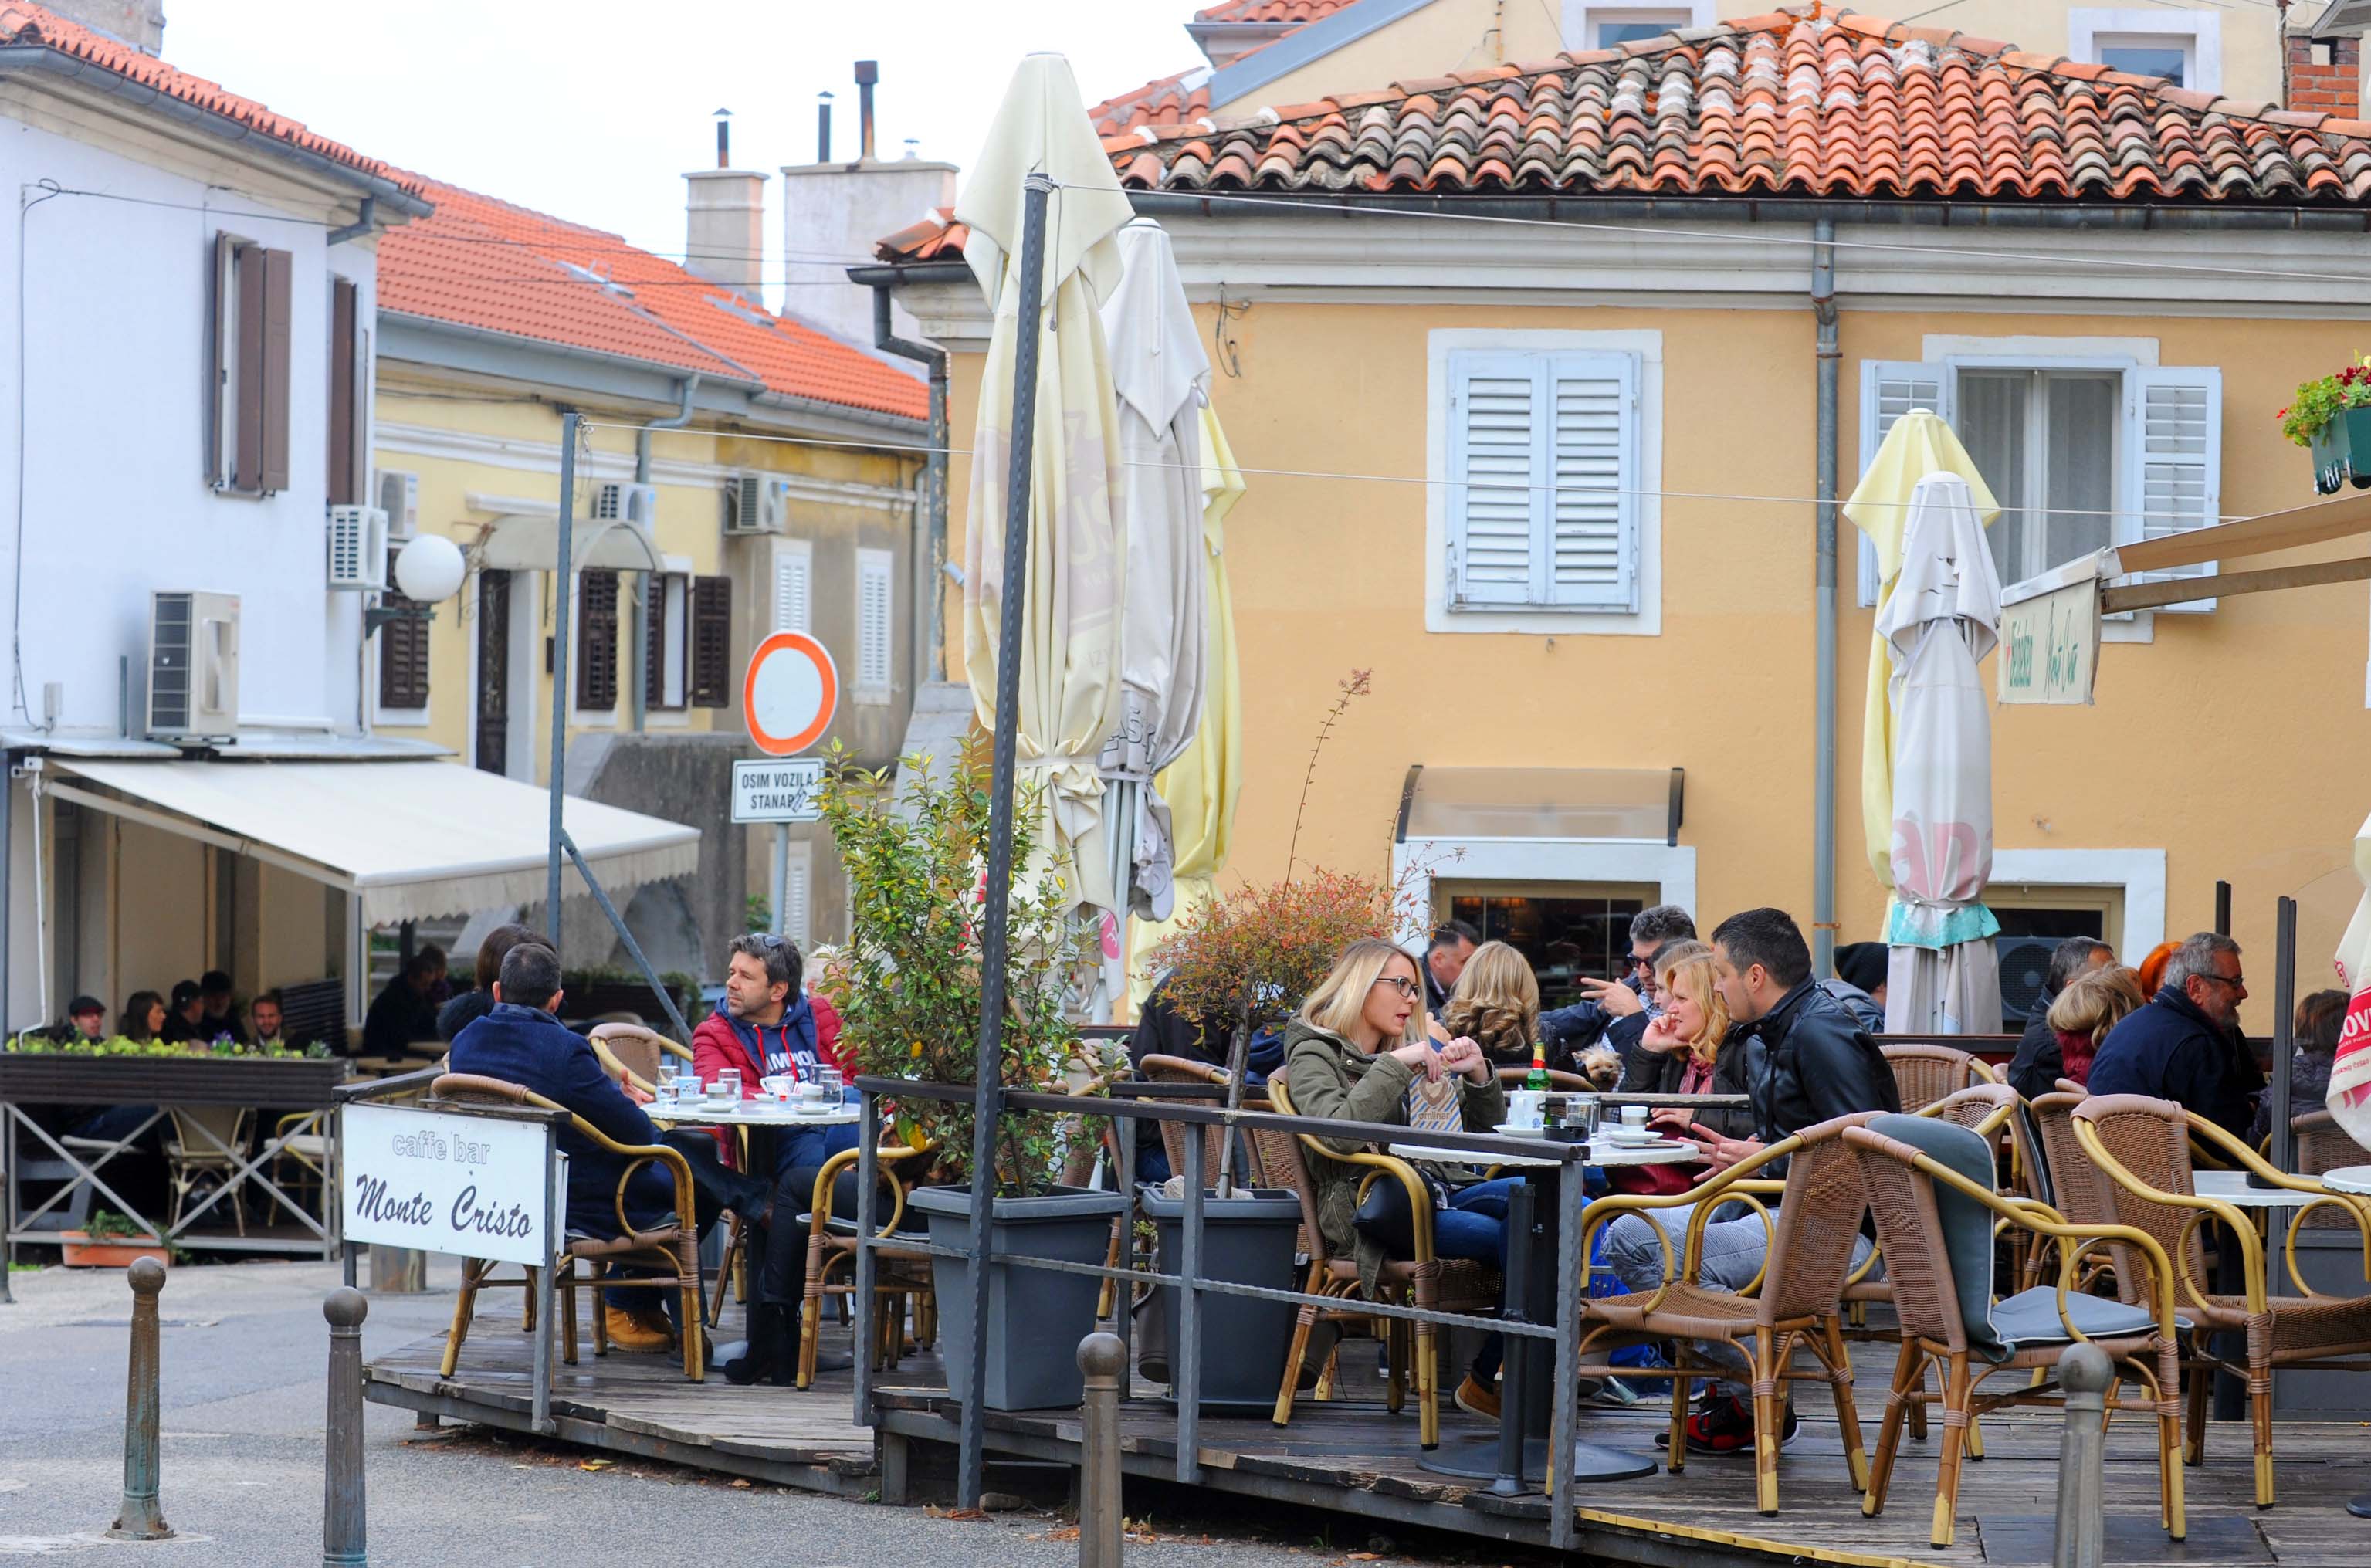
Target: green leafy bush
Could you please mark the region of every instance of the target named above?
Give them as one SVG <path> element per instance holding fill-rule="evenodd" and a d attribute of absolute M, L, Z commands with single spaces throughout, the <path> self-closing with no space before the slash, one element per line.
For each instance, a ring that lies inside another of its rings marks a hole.
<path fill-rule="evenodd" d="M 26 1032 L 7 1042 L 6 1049 L 15 1054 L 81 1056 L 145 1057 L 208 1057 L 230 1059 L 327 1059 L 331 1054 L 326 1043 L 314 1042 L 299 1046 L 278 1044 L 261 1047 L 222 1041 L 211 1043 L 167 1043 L 156 1040 L 139 1043 L 122 1035 L 94 1041 L 77 1035 L 64 1040 L 44 1033 Z"/>

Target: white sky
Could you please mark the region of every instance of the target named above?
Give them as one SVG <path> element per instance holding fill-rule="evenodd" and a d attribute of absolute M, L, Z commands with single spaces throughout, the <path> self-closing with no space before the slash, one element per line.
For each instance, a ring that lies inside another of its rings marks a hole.
<path fill-rule="evenodd" d="M 713 110 L 731 108 L 734 166 L 764 171 L 814 160 L 816 93 L 835 93 L 834 157 L 852 158 L 858 146 L 854 60 L 880 61 L 878 151 L 892 158 L 915 136 L 922 156 L 967 165 L 1015 63 L 1033 49 L 1068 53 L 1088 103 L 1202 61 L 1183 29 L 1200 0 L 166 0 L 166 60 L 295 118 L 367 155 L 555 215 L 616 231 L 644 248 L 678 256 L 684 248 L 684 171 L 713 166 Z M 768 185 L 768 279 L 780 281 L 780 177 Z"/>

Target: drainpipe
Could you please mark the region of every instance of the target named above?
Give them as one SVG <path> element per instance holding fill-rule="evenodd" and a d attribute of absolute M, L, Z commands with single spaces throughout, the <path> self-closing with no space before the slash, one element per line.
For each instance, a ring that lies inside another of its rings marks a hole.
<path fill-rule="evenodd" d="M 635 573 L 633 636 L 630 653 L 630 731 L 636 733 L 644 732 L 647 717 L 646 672 L 650 571 Z M 684 428 L 691 420 L 694 395 L 700 377 L 695 372 L 680 383 L 680 405 L 677 413 L 670 418 L 649 421 L 636 432 L 634 483 L 648 484 L 652 459 L 652 435 L 654 431 Z"/>
<path fill-rule="evenodd" d="M 929 368 L 929 454 L 926 458 L 922 509 L 925 536 L 917 576 L 924 586 L 920 594 L 928 681 L 940 683 L 946 679 L 943 627 L 943 582 L 947 541 L 948 354 L 942 349 L 897 337 L 892 328 L 892 284 L 873 282 L 875 347 L 884 352 L 921 363 Z"/>
<path fill-rule="evenodd" d="M 1833 976 L 1836 930 L 1835 870 L 1837 569 L 1837 418 L 1840 362 L 1839 317 L 1834 286 L 1834 220 L 1820 217 L 1813 222 L 1811 303 L 1816 321 L 1817 427 L 1816 444 L 1816 562 L 1814 888 L 1813 892 L 1814 965 L 1818 975 Z"/>

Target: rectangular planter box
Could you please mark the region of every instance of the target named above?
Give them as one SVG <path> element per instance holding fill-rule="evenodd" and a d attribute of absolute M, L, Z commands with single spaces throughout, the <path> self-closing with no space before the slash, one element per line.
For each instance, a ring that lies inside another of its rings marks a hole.
<path fill-rule="evenodd" d="M 66 1231 L 59 1234 L 64 1266 L 73 1267 L 126 1268 L 141 1258 L 150 1258 L 161 1264 L 170 1264 L 167 1250 L 136 1239 L 91 1240 L 86 1231 Z"/>
<path fill-rule="evenodd" d="M 988 1361 L 983 1387 L 984 1407 L 1000 1411 L 1074 1407 L 1083 1399 L 1082 1375 L 1077 1362 L 1078 1343 L 1093 1331 L 1103 1282 L 1093 1277 L 998 1262 L 992 1263 L 988 1294 Z M 1063 1187 L 1038 1197 L 993 1199 L 989 1240 L 994 1252 L 1101 1265 L 1108 1256 L 1113 1219 L 1128 1206 L 1124 1193 Z M 966 1258 L 933 1257 L 932 1265 L 941 1329 L 939 1337 L 950 1388 L 959 1395 L 969 1384 L 972 1335 L 971 1262 Z M 933 1246 L 966 1247 L 975 1194 L 963 1188 L 926 1187 L 914 1192 L 909 1206 L 925 1216 Z"/>
<path fill-rule="evenodd" d="M 1199 1400 L 1204 1407 L 1255 1407 L 1262 1412 L 1274 1409 L 1298 1309 L 1290 1303 L 1205 1293 L 1199 1300 Z M 1296 1239 L 1301 1219 L 1299 1198 L 1290 1190 L 1250 1190 L 1223 1200 L 1206 1194 L 1199 1278 L 1283 1290 L 1296 1289 Z M 1147 1188 L 1139 1195 L 1140 1205 L 1157 1227 L 1159 1272 L 1181 1273 L 1186 1204 Z M 1182 1316 L 1178 1289 L 1160 1286 L 1162 1343 L 1174 1377 L 1181 1366 Z"/>
<path fill-rule="evenodd" d="M 353 1064 L 342 1059 L 89 1056 L 0 1052 L 0 1101 L 20 1104 L 63 1103 L 89 1105 L 156 1104 L 318 1109 L 331 1105 L 331 1091 L 353 1076 Z"/>
<path fill-rule="evenodd" d="M 2331 494 L 2351 482 L 2356 488 L 2371 487 L 2371 407 L 2343 409 L 2312 436 L 2309 449 L 2317 493 Z"/>

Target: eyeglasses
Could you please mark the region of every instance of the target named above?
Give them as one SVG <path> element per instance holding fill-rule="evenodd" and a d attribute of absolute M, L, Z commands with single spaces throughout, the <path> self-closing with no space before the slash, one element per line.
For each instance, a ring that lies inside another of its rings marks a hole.
<path fill-rule="evenodd" d="M 1394 986 L 1404 998 L 1413 999 L 1420 994 L 1421 987 L 1417 981 L 1400 976 L 1382 976 L 1373 984 Z"/>
<path fill-rule="evenodd" d="M 2244 974 L 2231 976 L 2225 976 L 2212 973 L 2203 974 L 2197 977 L 2214 981 L 2238 988 L 2245 988 Z"/>

